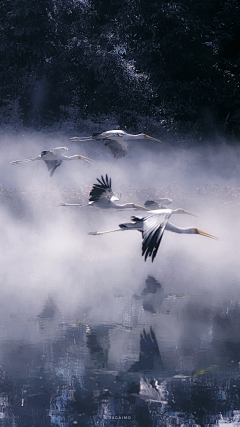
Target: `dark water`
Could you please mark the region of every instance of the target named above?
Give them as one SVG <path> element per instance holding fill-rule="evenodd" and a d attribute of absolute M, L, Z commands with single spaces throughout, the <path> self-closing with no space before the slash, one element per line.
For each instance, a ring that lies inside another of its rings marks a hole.
<path fill-rule="evenodd" d="M 130 426 L 221 425 L 240 425 L 240 321 L 239 292 L 222 296 L 215 301 L 213 294 L 205 292 L 168 292 L 166 287 L 152 275 L 148 275 L 133 295 L 116 293 L 112 296 L 120 307 L 116 322 L 100 321 L 98 315 L 87 313 L 84 307 L 79 308 L 83 319 L 64 318 L 52 296 L 48 297 L 37 315 L 24 316 L 19 313 L 11 314 L 1 322 L 0 420 L 1 426 Z M 11 309 L 11 299 L 4 302 Z M 13 338 L 7 338 L 9 331 Z"/>

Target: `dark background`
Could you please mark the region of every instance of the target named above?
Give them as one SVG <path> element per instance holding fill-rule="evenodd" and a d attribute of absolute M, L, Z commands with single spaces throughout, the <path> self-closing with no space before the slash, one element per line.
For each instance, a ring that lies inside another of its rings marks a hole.
<path fill-rule="evenodd" d="M 0 112 L 1 122 L 16 126 L 22 125 L 34 128 L 50 127 L 57 123 L 72 122 L 72 127 L 80 129 L 86 119 L 103 124 L 99 130 L 106 130 L 106 117 L 112 117 L 119 127 L 127 130 L 179 135 L 187 135 L 193 138 L 213 137 L 220 134 L 234 141 L 239 134 L 240 98 L 239 92 L 240 14 L 239 2 L 235 0 L 196 1 L 192 0 L 170 2 L 149 0 L 91 0 L 87 1 L 65 0 L 5 0 L 0 2 Z"/>

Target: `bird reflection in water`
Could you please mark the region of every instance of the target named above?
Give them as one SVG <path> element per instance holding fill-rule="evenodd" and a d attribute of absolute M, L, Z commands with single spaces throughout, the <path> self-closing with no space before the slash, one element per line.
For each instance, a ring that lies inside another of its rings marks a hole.
<path fill-rule="evenodd" d="M 140 347 L 139 360 L 130 367 L 129 372 L 148 371 L 152 371 L 150 370 L 161 372 L 163 367 L 162 365 L 162 361 L 157 340 L 156 341 L 156 336 L 151 326 L 150 328 L 150 332 L 146 333 L 145 329 L 143 329 L 143 333 L 140 334 Z"/>
<path fill-rule="evenodd" d="M 169 314 L 169 311 L 165 312 L 162 307 L 165 300 L 171 299 L 176 300 L 184 298 L 190 295 L 190 293 L 179 293 L 177 294 L 173 293 L 165 294 L 162 286 L 160 282 L 153 277 L 152 275 L 148 275 L 147 280 L 146 278 L 145 286 L 143 290 L 140 295 L 134 294 L 133 298 L 138 300 L 142 299 L 142 305 L 144 310 L 153 314 L 162 313 Z"/>
<path fill-rule="evenodd" d="M 87 331 L 87 346 L 89 350 L 91 363 L 96 369 L 102 369 L 108 367 L 108 355 L 110 347 L 109 338 L 109 327 L 103 326 L 88 328 Z"/>

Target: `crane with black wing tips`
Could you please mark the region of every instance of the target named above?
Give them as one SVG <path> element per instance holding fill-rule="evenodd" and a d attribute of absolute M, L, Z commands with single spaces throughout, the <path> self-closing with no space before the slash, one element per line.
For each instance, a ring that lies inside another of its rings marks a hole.
<path fill-rule="evenodd" d="M 118 229 L 103 231 L 98 231 L 87 233 L 90 235 L 100 235 L 113 232 L 121 231 L 136 230 L 141 232 L 142 236 L 142 255 L 146 261 L 148 257 L 151 257 L 152 261 L 155 259 L 165 230 L 181 234 L 194 234 L 200 235 L 214 239 L 219 240 L 218 238 L 195 227 L 180 228 L 168 222 L 172 214 L 180 214 L 180 213 L 197 216 L 181 208 L 175 210 L 167 209 L 160 209 L 146 212 L 146 216 L 141 217 L 131 216 L 131 221 L 133 222 L 120 224 Z"/>
<path fill-rule="evenodd" d="M 142 206 L 138 205 L 134 203 L 128 203 L 122 204 L 115 202 L 120 200 L 119 199 L 112 189 L 112 184 L 111 177 L 110 179 L 106 173 L 106 177 L 101 176 L 101 180 L 97 178 L 98 183 L 94 183 L 89 195 L 89 199 L 88 203 L 84 205 L 80 204 L 75 204 L 61 203 L 60 206 L 77 206 L 81 207 L 86 206 L 93 206 L 104 209 L 109 209 L 122 210 L 126 209 L 143 210 L 149 210 Z"/>

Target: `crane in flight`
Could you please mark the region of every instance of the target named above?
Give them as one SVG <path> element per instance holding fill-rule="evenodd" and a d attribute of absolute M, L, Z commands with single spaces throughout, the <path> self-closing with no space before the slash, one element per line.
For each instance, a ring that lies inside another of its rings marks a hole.
<path fill-rule="evenodd" d="M 110 149 L 112 154 L 115 158 L 119 159 L 127 155 L 128 143 L 130 141 L 149 139 L 154 140 L 158 142 L 162 142 L 157 139 L 147 135 L 143 133 L 137 134 L 138 135 L 129 134 L 122 130 L 110 130 L 100 133 L 95 133 L 91 136 L 85 137 L 73 137 L 69 139 L 74 142 L 81 142 L 94 140 L 98 140 L 103 141 L 104 145 Z"/>
<path fill-rule="evenodd" d="M 181 213 L 197 216 L 185 210 L 180 208 L 175 210 L 167 209 L 163 209 L 148 211 L 147 215 L 143 217 L 131 216 L 131 221 L 133 222 L 120 224 L 118 229 L 103 231 L 98 231 L 87 233 L 91 235 L 99 235 L 119 231 L 136 230 L 142 232 L 142 255 L 146 261 L 148 257 L 151 257 L 153 262 L 157 254 L 165 230 L 167 230 L 175 233 L 186 234 L 195 234 L 204 236 L 218 240 L 218 238 L 203 231 L 195 227 L 181 228 L 169 223 L 169 219 L 172 214 L 179 214 Z"/>
<path fill-rule="evenodd" d="M 55 172 L 56 168 L 60 166 L 64 160 L 68 161 L 75 160 L 83 160 L 92 164 L 94 164 L 94 160 L 90 159 L 87 157 L 78 154 L 71 156 L 67 156 L 63 153 L 65 153 L 68 151 L 68 147 L 57 147 L 47 151 L 42 151 L 40 155 L 34 158 L 31 158 L 23 160 L 17 160 L 10 162 L 13 165 L 28 162 L 40 160 L 44 161 L 46 164 L 51 177 L 52 177 L 54 172 Z"/>
<path fill-rule="evenodd" d="M 86 205 L 78 204 L 73 204 L 61 203 L 60 206 L 77 206 L 81 207 L 86 206 L 93 206 L 104 209 L 110 209 L 112 208 L 116 210 L 132 209 L 139 210 L 144 210 L 148 211 L 149 208 L 138 205 L 134 203 L 128 203 L 122 204 L 115 202 L 120 200 L 119 199 L 112 189 L 111 182 L 111 178 L 108 178 L 108 176 L 106 173 L 106 177 L 101 176 L 101 180 L 97 178 L 98 183 L 94 184 L 91 191 L 89 195 L 89 201 Z"/>

